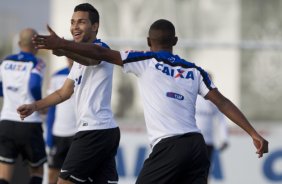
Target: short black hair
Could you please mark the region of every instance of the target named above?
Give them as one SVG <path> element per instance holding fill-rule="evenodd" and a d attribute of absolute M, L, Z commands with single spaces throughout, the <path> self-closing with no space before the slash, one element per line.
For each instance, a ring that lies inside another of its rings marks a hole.
<path fill-rule="evenodd" d="M 74 12 L 80 11 L 84 11 L 89 13 L 89 18 L 91 22 L 91 24 L 98 23 L 99 23 L 99 14 L 98 12 L 91 4 L 87 3 L 83 3 L 78 5 L 74 8 Z"/>
<path fill-rule="evenodd" d="M 165 32 L 169 32 L 171 35 L 175 36 L 175 28 L 173 24 L 169 21 L 164 19 L 160 19 L 156 21 L 150 26 L 150 30 L 161 30 Z"/>
<path fill-rule="evenodd" d="M 149 33 L 149 37 L 151 41 L 152 39 L 155 43 L 168 47 L 175 45 L 177 41 L 177 37 L 175 35 L 175 28 L 173 24 L 169 21 L 164 19 L 160 19 L 156 21 L 150 26 Z M 158 34 L 155 33 L 157 30 Z"/>

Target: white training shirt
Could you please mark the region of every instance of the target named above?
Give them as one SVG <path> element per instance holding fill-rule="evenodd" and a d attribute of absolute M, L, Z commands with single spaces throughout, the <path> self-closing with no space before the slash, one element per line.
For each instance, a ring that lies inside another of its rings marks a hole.
<path fill-rule="evenodd" d="M 68 78 L 75 82 L 74 95 L 76 106 L 77 123 L 78 131 L 86 130 L 103 129 L 108 129 L 118 127 L 113 117 L 113 114 L 111 108 L 112 77 L 113 75 L 113 65 L 109 63 L 102 61 L 99 65 L 91 66 L 85 66 L 75 62 L 72 67 Z"/>
<path fill-rule="evenodd" d="M 138 78 L 138 85 L 143 102 L 145 119 L 151 145 L 152 147 L 159 141 L 164 138 L 176 135 L 184 134 L 190 132 L 200 132 L 196 125 L 195 118 L 195 104 L 198 93 L 204 96 L 213 88 L 215 87 L 205 71 L 193 64 L 182 59 L 178 56 L 165 51 L 157 52 L 140 52 L 128 51 L 120 53 L 123 61 L 123 72 L 135 74 Z"/>
<path fill-rule="evenodd" d="M 38 75 L 41 79 L 44 75 L 45 67 L 45 63 L 41 60 L 37 58 L 31 53 L 20 52 L 19 54 L 9 56 L 4 60 L 2 61 L 0 69 L 0 81 L 2 81 L 4 98 L 3 101 L 3 105 L 1 113 L 1 120 L 19 121 L 20 122 L 22 121 L 18 113 L 17 114 L 17 109 L 20 105 L 25 104 L 33 103 L 35 100 L 30 91 L 29 84 L 31 73 Z M 36 122 L 41 123 L 42 119 L 38 112 L 34 112 L 34 113 L 24 119 L 24 123 Z"/>
<path fill-rule="evenodd" d="M 227 124 L 227 120 L 226 118 L 213 103 L 208 100 L 205 100 L 202 96 L 198 96 L 196 103 L 196 122 L 204 137 L 206 144 L 210 145 L 214 145 L 215 144 L 215 140 L 214 140 L 216 132 L 218 132 L 218 138 L 219 136 L 221 142 L 227 142 L 228 129 Z M 215 130 L 216 127 L 219 127 L 218 131 Z"/>
<path fill-rule="evenodd" d="M 76 124 L 75 105 L 74 96 L 72 95 L 69 99 L 55 106 L 55 115 L 53 124 L 52 133 L 53 135 L 61 137 L 65 137 L 74 135 L 77 131 Z M 61 88 L 65 81 L 69 73 L 69 68 L 64 68 L 53 75 L 50 82 L 48 90 L 48 94 L 50 94 L 57 90 Z"/>

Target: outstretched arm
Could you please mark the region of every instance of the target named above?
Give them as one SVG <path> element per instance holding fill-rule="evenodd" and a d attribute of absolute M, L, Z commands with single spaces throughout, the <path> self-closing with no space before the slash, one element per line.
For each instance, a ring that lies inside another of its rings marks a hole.
<path fill-rule="evenodd" d="M 48 32 L 49 30 L 50 35 L 46 36 L 42 35 L 36 35 L 33 39 L 34 44 L 35 44 L 38 49 L 45 49 L 54 50 L 61 49 L 72 52 L 85 57 L 91 58 L 97 61 L 102 61 L 100 60 L 106 61 L 110 63 L 122 66 L 123 64 L 120 54 L 118 51 L 113 50 L 99 46 L 94 44 L 84 43 L 76 43 L 71 41 L 65 40 L 57 36 L 55 32 L 48 26 L 47 25 Z M 78 60 L 76 62 L 83 64 L 83 63 Z"/>
<path fill-rule="evenodd" d="M 24 104 L 17 108 L 17 111 L 20 116 L 20 117 L 22 120 L 33 113 L 34 111 L 38 111 L 48 107 L 54 105 L 58 104 L 70 98 L 73 92 L 74 84 L 74 83 L 72 80 L 68 79 L 67 78 L 63 86 L 58 90 L 57 90 L 46 97 L 31 104 Z"/>
<path fill-rule="evenodd" d="M 101 61 L 96 60 L 91 58 L 85 57 L 75 53 L 65 50 L 61 49 L 56 49 L 58 50 L 53 50 L 52 53 L 57 56 L 64 56 L 69 58 L 73 60 L 74 61 L 78 62 L 83 65 L 88 66 L 92 65 L 96 65 L 100 64 Z"/>
<path fill-rule="evenodd" d="M 225 114 L 228 118 L 239 126 L 244 130 L 252 137 L 253 141 L 254 144 L 257 150 L 257 152 L 256 152 L 259 156 L 259 158 L 263 156 L 263 154 L 268 152 L 268 142 L 257 133 L 257 132 L 252 126 L 247 119 L 239 109 L 229 100 L 222 95 L 217 89 L 212 89 L 205 97 L 205 98 L 213 102 L 218 108 L 221 112 Z"/>

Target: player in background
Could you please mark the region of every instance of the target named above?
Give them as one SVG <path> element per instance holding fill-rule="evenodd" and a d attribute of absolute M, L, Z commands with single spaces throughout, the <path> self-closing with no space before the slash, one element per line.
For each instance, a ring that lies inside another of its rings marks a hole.
<path fill-rule="evenodd" d="M 199 129 L 200 129 L 205 141 L 207 147 L 208 155 L 209 159 L 212 165 L 212 159 L 215 149 L 221 151 L 225 150 L 228 146 L 228 126 L 226 117 L 219 110 L 213 103 L 208 100 L 204 99 L 202 96 L 198 95 L 196 102 L 196 112 L 195 116 L 197 125 Z M 217 149 L 216 146 L 215 138 L 218 138 L 219 146 Z"/>
<path fill-rule="evenodd" d="M 215 138 L 216 133 L 218 135 L 217 137 L 219 141 L 219 145 L 218 150 L 221 151 L 225 150 L 228 146 L 228 125 L 227 118 L 219 110 L 213 103 L 198 95 L 198 97 L 196 101 L 196 112 L 195 116 L 197 125 L 203 135 L 205 141 L 207 145 L 208 151 L 208 155 L 211 161 L 213 150 L 214 152 L 215 146 Z M 213 78 L 210 72 L 208 72 L 209 76 L 211 79 Z"/>
<path fill-rule="evenodd" d="M 115 157 L 118 148 L 120 137 L 120 131 L 113 117 L 111 106 L 112 80 L 113 72 L 113 65 L 104 61 L 98 61 L 78 55 L 63 49 L 57 49 L 52 52 L 57 55 L 63 55 L 75 61 L 68 76 L 62 87 L 58 90 L 41 100 L 23 105 L 18 108 L 18 112 L 30 115 L 37 111 L 62 102 L 68 99 L 73 95 L 75 99 L 75 109 L 77 117 L 77 125 L 78 131 L 75 135 L 68 153 L 63 164 L 57 184 L 84 183 L 93 183 L 97 184 L 114 183 L 118 183 L 118 176 L 116 168 Z M 96 45 L 108 49 L 110 48 L 99 39 L 96 38 L 99 26 L 99 13 L 93 6 L 88 3 L 84 3 L 76 6 L 72 16 L 70 30 L 72 34 L 74 42 L 78 43 Z M 26 117 L 21 116 L 24 120 Z M 91 67 L 88 63 L 92 63 Z"/>
<path fill-rule="evenodd" d="M 262 157 L 264 153 L 268 153 L 268 143 L 252 126 L 243 114 L 232 102 L 222 95 L 212 82 L 206 72 L 202 69 L 194 64 L 183 59 L 178 56 L 173 54 L 173 47 L 177 42 L 174 25 L 171 22 L 161 19 L 154 22 L 149 29 L 149 34 L 147 41 L 151 51 L 146 52 L 130 51 L 121 52 L 116 50 L 106 49 L 95 45 L 75 43 L 62 39 L 49 27 L 48 28 L 50 35 L 46 36 L 42 35 L 37 35 L 34 39 L 34 43 L 41 49 L 52 49 L 50 50 L 63 49 L 98 60 L 103 60 L 123 67 L 124 72 L 128 73 L 132 73 L 137 76 L 140 93 L 143 101 L 145 120 L 152 148 L 152 152 L 146 160 L 136 182 L 138 184 L 163 184 L 174 183 L 183 184 L 187 183 L 192 184 L 206 184 L 209 164 L 205 142 L 196 125 L 195 116 L 195 107 L 196 99 L 198 94 L 213 102 L 225 115 L 249 134 L 253 141 L 258 157 Z M 18 112 L 21 118 L 27 117 L 34 106 L 22 106 L 18 108 Z M 94 65 L 95 61 L 91 61 L 87 64 Z"/>
<path fill-rule="evenodd" d="M 215 148 L 215 133 L 218 133 L 218 136 L 220 144 L 218 148 L 217 149 L 221 151 L 225 150 L 228 146 L 228 123 L 226 117 L 219 110 L 214 104 L 200 96 L 198 96 L 196 103 L 196 122 L 198 127 L 203 135 L 205 141 L 207 145 L 209 158 L 212 158 L 212 153 Z M 219 128 L 216 132 L 215 128 Z"/>
<path fill-rule="evenodd" d="M 41 100 L 41 90 L 45 67 L 45 63 L 36 56 L 37 50 L 32 42 L 32 37 L 37 33 L 34 29 L 28 28 L 21 31 L 19 35 L 19 43 L 20 53 L 9 55 L 2 61 L 0 69 L 0 81 L 2 82 L 3 98 L 3 105 L 1 113 L 0 130 L 0 184 L 9 184 L 11 180 L 16 159 L 20 155 L 28 163 L 30 170 L 30 184 L 41 184 L 43 176 L 43 165 L 47 160 L 43 135 L 42 124 L 42 119 L 39 113 L 37 112 L 26 118 L 24 122 L 19 117 L 16 110 L 19 105 L 23 103 L 32 103 L 37 100 Z"/>
<path fill-rule="evenodd" d="M 74 98 L 72 95 L 69 99 L 55 106 L 55 105 L 48 108 L 48 112 L 46 122 L 47 128 L 46 139 L 46 143 L 48 147 L 48 184 L 56 184 L 59 176 L 60 170 L 63 164 L 65 158 L 70 147 L 73 137 L 77 131 L 76 124 L 75 105 Z M 67 67 L 64 68 L 55 73 L 51 78 L 48 90 L 48 94 L 50 94 L 57 90 L 61 88 L 65 81 L 71 69 L 73 62 L 71 59 L 67 58 Z"/>

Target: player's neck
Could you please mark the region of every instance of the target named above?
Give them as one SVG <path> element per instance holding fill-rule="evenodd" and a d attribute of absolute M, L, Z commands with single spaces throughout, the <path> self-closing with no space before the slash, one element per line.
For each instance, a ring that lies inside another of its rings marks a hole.
<path fill-rule="evenodd" d="M 91 38 L 86 42 L 88 43 L 92 43 L 97 39 L 96 35 L 92 35 Z"/>
<path fill-rule="evenodd" d="M 36 53 L 35 49 L 28 48 L 26 47 L 22 47 L 21 50 L 23 52 L 29 53 L 36 54 Z"/>
<path fill-rule="evenodd" d="M 155 52 L 164 51 L 168 52 L 173 53 L 173 48 L 171 47 L 155 46 L 153 47 L 151 47 L 151 51 Z"/>

